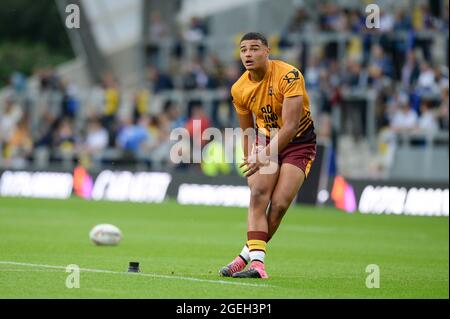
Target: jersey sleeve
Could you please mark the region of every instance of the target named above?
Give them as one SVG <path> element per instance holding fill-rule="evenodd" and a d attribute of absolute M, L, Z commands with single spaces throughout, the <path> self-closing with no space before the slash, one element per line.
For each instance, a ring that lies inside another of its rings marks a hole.
<path fill-rule="evenodd" d="M 246 115 L 250 113 L 250 110 L 242 104 L 241 98 L 238 90 L 234 85 L 231 89 L 231 96 L 232 102 L 237 113 L 241 115 Z"/>
<path fill-rule="evenodd" d="M 288 97 L 299 96 L 304 95 L 304 79 L 300 71 L 294 68 L 286 73 L 285 71 L 280 80 L 280 89 L 284 97 Z"/>

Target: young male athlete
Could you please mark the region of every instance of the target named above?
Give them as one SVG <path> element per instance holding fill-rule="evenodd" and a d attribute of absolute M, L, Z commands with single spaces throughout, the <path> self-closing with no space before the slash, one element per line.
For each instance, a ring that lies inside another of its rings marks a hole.
<path fill-rule="evenodd" d="M 267 40 L 261 33 L 246 33 L 240 41 L 240 58 L 246 70 L 231 88 L 233 103 L 237 113 L 241 129 L 256 128 L 259 134 L 263 134 L 263 138 L 244 135 L 243 140 L 245 173 L 251 193 L 248 215 L 248 224 L 247 241 L 239 255 L 219 272 L 223 276 L 243 278 L 268 278 L 264 265 L 267 244 L 278 228 L 283 217 L 303 183 L 309 172 L 316 153 L 316 137 L 312 118 L 310 112 L 310 105 L 303 76 L 297 68 L 281 61 L 269 59 L 269 49 Z M 244 270 L 249 261 L 249 268 Z M 272 165 L 273 169 L 268 169 Z"/>

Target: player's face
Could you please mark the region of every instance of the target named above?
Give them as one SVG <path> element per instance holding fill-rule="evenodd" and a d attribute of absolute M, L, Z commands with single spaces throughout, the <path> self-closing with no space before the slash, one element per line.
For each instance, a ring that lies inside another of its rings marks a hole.
<path fill-rule="evenodd" d="M 240 45 L 240 57 L 243 64 L 247 70 L 255 70 L 264 67 L 269 55 L 269 48 L 262 43 L 261 40 L 243 40 Z"/>

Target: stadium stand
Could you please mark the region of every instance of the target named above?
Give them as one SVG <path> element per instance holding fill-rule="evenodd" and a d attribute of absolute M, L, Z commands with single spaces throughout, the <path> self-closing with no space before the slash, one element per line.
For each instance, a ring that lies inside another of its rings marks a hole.
<path fill-rule="evenodd" d="M 349 177 L 368 176 L 375 178 L 420 178 L 428 180 L 448 179 L 448 111 L 449 107 L 448 56 L 448 0 L 439 9 L 424 1 L 394 3 L 391 11 L 381 11 L 380 29 L 367 29 L 365 7 L 358 1 L 323 2 L 305 1 L 289 1 L 290 17 L 278 32 L 269 34 L 273 58 L 281 58 L 297 65 L 304 75 L 312 100 L 312 111 L 320 141 L 329 145 L 333 155 L 329 174 L 339 173 Z M 173 128 L 185 126 L 200 113 L 206 124 L 220 128 L 237 126 L 229 93 L 230 87 L 243 70 L 236 55 L 235 44 L 241 33 L 228 34 L 226 38 L 217 31 L 217 24 L 231 13 L 225 10 L 202 17 L 190 16 L 182 23 L 167 23 L 164 17 L 167 7 L 160 12 L 149 7 L 142 22 L 145 30 L 142 41 L 138 39 L 143 52 L 141 81 L 124 80 L 128 75 L 117 71 L 121 60 L 117 57 L 104 64 L 98 80 L 80 82 L 69 76 L 75 70 L 53 69 L 39 69 L 28 79 L 17 72 L 11 75 L 10 85 L 0 91 L 0 166 L 4 168 L 57 168 L 72 169 L 78 163 L 91 167 L 127 167 L 149 169 L 178 169 L 169 161 L 170 132 Z M 425 167 L 418 175 L 419 162 Z M 264 0 L 257 5 L 268 5 Z"/>

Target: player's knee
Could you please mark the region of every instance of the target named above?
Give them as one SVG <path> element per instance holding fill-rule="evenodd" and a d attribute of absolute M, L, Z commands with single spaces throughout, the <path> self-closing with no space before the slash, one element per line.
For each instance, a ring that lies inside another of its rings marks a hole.
<path fill-rule="evenodd" d="M 264 199 L 270 199 L 270 193 L 268 189 L 262 187 L 256 186 L 251 188 L 251 200 L 260 201 Z"/>

